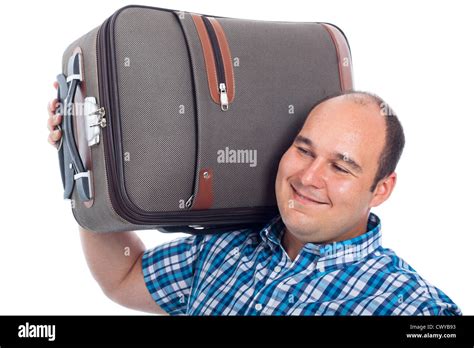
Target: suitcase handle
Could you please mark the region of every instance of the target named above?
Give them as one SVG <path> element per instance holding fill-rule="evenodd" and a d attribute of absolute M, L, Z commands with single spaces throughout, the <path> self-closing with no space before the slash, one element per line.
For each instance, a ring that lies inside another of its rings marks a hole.
<path fill-rule="evenodd" d="M 58 90 L 58 98 L 63 106 L 64 114 L 61 124 L 63 132 L 62 137 L 63 139 L 59 149 L 61 176 L 63 181 L 64 193 L 64 199 L 70 199 L 73 191 L 75 183 L 78 191 L 79 197 L 82 202 L 91 200 L 91 194 L 90 171 L 86 170 L 79 153 L 76 144 L 73 127 L 73 110 L 76 91 L 83 79 L 82 70 L 82 57 L 81 53 L 76 53 L 69 59 L 68 70 L 68 75 L 67 79 L 62 73 L 56 77 L 59 85 Z"/>
<path fill-rule="evenodd" d="M 72 168 L 64 164 L 71 163 L 69 152 L 64 150 L 64 135 L 63 133 L 60 143 L 58 147 L 58 151 L 59 163 L 64 192 L 64 198 L 69 199 L 72 193 L 73 188 L 74 184 L 73 178 L 74 172 Z M 63 108 L 64 102 L 66 98 L 68 89 L 65 75 L 60 74 L 56 76 L 57 83 L 58 81 L 57 97 L 60 107 L 57 109 L 56 114 L 64 114 Z M 57 129 L 62 130 L 63 120 L 60 125 L 57 126 Z"/>

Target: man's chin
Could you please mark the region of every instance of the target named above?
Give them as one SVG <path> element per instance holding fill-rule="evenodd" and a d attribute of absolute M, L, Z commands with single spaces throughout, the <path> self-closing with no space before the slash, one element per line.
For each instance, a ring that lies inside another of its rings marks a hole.
<path fill-rule="evenodd" d="M 282 215 L 282 219 L 287 229 L 291 230 L 293 235 L 299 239 L 311 240 L 311 236 L 314 237 L 315 233 L 317 233 L 318 228 L 319 227 L 315 226 L 314 216 L 308 216 L 307 213 L 294 209 Z"/>

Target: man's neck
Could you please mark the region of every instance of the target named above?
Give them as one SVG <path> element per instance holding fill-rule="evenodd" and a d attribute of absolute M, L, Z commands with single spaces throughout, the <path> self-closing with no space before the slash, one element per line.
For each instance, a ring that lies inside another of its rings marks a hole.
<path fill-rule="evenodd" d="M 294 261 L 301 250 L 304 246 L 306 244 L 302 242 L 295 237 L 290 233 L 288 231 L 286 227 L 285 227 L 283 236 L 282 241 L 282 245 L 285 250 L 291 261 Z"/>

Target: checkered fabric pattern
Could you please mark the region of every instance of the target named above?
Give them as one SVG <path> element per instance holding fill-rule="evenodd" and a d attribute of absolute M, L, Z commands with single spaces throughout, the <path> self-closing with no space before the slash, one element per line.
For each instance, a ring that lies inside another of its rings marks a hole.
<path fill-rule="evenodd" d="M 287 255 L 281 243 L 285 227 L 279 215 L 274 218 L 261 230 L 244 229 L 220 234 L 206 235 L 194 235 L 169 242 L 146 251 L 141 261 L 146 285 L 154 300 L 170 315 L 461 315 L 461 311 L 447 295 L 420 277 L 417 272 L 391 250 L 381 246 L 381 225 L 378 217 L 371 212 L 366 233 L 355 238 L 329 244 L 307 243 L 293 262 Z"/>

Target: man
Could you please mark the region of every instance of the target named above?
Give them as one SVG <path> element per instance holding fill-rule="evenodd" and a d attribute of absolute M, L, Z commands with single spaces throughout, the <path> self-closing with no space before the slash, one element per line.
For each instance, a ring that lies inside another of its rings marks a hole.
<path fill-rule="evenodd" d="M 388 199 L 397 183 L 395 169 L 404 147 L 404 133 L 398 118 L 381 98 L 365 92 L 348 92 L 322 101 L 312 109 L 299 133 L 280 161 L 275 186 L 277 200 L 280 213 L 261 230 L 247 229 L 214 235 L 192 236 L 175 240 L 146 251 L 142 243 L 133 232 L 97 234 L 80 228 L 85 255 L 92 273 L 106 294 L 115 301 L 130 308 L 159 313 L 199 315 L 461 315 L 460 309 L 444 293 L 426 281 L 392 251 L 380 245 L 380 219 L 369 211 Z M 61 118 L 52 118 L 55 108 L 50 105 L 49 140 L 53 145 L 60 139 L 60 131 L 53 131 Z M 131 248 L 132 257 L 122 257 L 125 245 Z"/>

